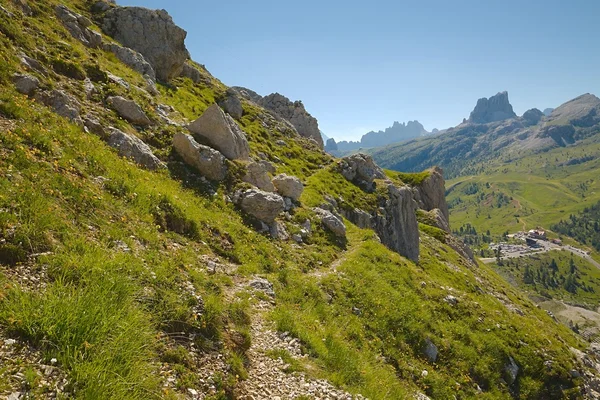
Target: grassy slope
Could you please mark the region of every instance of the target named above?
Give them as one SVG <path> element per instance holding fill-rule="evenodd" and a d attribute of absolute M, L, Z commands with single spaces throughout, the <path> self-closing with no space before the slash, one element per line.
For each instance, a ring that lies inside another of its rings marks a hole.
<path fill-rule="evenodd" d="M 350 228 L 348 244 L 338 243 L 317 225 L 310 244 L 301 247 L 271 240 L 254 232 L 235 208 L 224 200 L 226 187 L 217 187 L 217 195 L 168 155 L 169 131 L 140 132 L 169 164 L 169 171 L 149 173 L 120 158 L 98 138 L 84 132 L 14 91 L 9 83 L 10 74 L 17 69 L 13 43 L 35 52 L 34 31 L 46 36 L 47 52 L 76 51 L 75 62 L 93 62 L 142 86 L 142 78 L 103 52 L 85 49 L 43 15 L 52 15 L 51 2 L 30 2 L 43 13 L 23 22 L 2 20 L 0 75 L 3 129 L 0 133 L 0 232 L 4 256 L 0 263 L 0 325 L 6 333 L 25 339 L 68 371 L 76 397 L 85 399 L 177 397 L 174 392 L 161 392 L 157 371 L 161 363 L 174 364 L 184 388 L 195 386 L 193 370 L 187 367 L 167 337 L 174 332 L 194 333 L 200 349 L 217 348 L 226 354 L 232 370 L 218 385 L 223 397 L 243 374 L 243 349 L 227 340 L 236 333 L 247 337 L 246 302 L 226 302 L 222 293 L 232 282 L 227 276 L 207 274 L 200 255 L 216 256 L 239 265 L 238 274 L 261 273 L 277 284 L 278 304 L 272 317 L 281 330 L 288 330 L 302 340 L 316 367 L 311 373 L 374 398 L 401 398 L 418 388 L 437 398 L 473 396 L 476 382 L 486 391 L 481 398 L 506 398 L 510 390 L 503 381 L 503 366 L 511 355 L 522 368 L 516 389 L 524 399 L 556 395 L 557 384 L 572 385 L 568 373 L 574 363 L 567 346 L 580 346 L 573 336 L 508 287 L 488 268 L 470 270 L 451 249 L 423 234 L 421 265 L 415 265 L 377 243 L 372 233 Z M 262 128 L 260 110 L 245 104 L 247 114 L 242 121 L 255 155 L 259 151 L 280 159 L 277 170 L 296 174 L 309 180 L 302 202 L 307 206 L 321 203 L 333 177 L 335 192 L 356 207 L 368 197 L 324 166 L 332 160 L 314 149 L 309 141 Z M 182 78 L 179 89 L 161 87 L 161 101 L 176 106 L 185 118 L 194 118 L 222 93 L 222 84 L 196 85 Z M 13 268 L 17 262 L 34 271 L 46 266 L 49 277 L 46 290 L 32 290 L 17 283 Z M 436 342 L 441 356 L 434 366 L 425 361 L 420 351 L 426 338 Z M 525 318 L 508 311 L 495 297 L 485 293 L 501 293 L 526 312 Z M 77 92 L 77 83 L 53 74 L 43 81 L 49 85 L 61 84 Z M 134 129 L 109 112 L 101 118 L 133 133 Z M 204 312 L 196 314 L 197 299 L 185 289 L 189 283 L 204 300 Z M 313 271 L 324 272 L 337 259 L 340 273 L 319 278 Z M 150 109 L 150 101 L 134 89 L 128 94 Z M 300 223 L 312 214 L 302 207 L 292 217 Z M 455 308 L 442 300 L 449 292 L 460 299 Z M 556 361 L 548 371 L 542 363 L 549 358 Z M 281 137 L 289 143 L 286 147 L 272 144 Z M 122 252 L 122 241 L 132 250 Z M 529 346 L 514 346 L 521 341 Z"/>

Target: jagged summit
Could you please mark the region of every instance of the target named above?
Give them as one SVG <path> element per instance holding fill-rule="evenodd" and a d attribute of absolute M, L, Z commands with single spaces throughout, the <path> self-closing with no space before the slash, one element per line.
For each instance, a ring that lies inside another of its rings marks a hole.
<path fill-rule="evenodd" d="M 477 103 L 474 109 L 471 113 L 468 122 L 482 124 L 514 118 L 517 116 L 514 112 L 512 106 L 509 101 L 507 91 L 503 91 L 489 98 L 480 98 Z"/>

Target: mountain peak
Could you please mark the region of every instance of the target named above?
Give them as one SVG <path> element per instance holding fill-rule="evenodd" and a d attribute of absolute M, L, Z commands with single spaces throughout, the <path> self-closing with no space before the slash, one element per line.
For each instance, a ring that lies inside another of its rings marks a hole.
<path fill-rule="evenodd" d="M 477 103 L 469 118 L 469 122 L 483 124 L 517 117 L 508 99 L 508 91 L 503 91 L 489 98 L 480 98 Z"/>

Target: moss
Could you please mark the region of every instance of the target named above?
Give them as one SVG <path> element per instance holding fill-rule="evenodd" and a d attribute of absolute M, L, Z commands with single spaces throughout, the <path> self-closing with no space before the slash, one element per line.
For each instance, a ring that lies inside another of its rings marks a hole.
<path fill-rule="evenodd" d="M 55 59 L 51 61 L 52 68 L 55 72 L 59 74 L 73 79 L 80 80 L 84 80 L 86 77 L 86 73 L 84 69 L 79 65 L 70 61 L 62 59 Z"/>

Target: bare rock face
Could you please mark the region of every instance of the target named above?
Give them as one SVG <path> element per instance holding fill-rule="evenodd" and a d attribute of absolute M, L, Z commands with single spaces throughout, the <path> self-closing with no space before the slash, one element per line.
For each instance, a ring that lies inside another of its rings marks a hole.
<path fill-rule="evenodd" d="M 219 152 L 207 146 L 202 145 L 196 142 L 191 136 L 181 133 L 176 133 L 173 139 L 173 146 L 175 150 L 183 159 L 187 164 L 197 169 L 201 175 L 211 180 L 217 181 L 221 181 L 225 179 L 227 175 L 227 167 L 225 157 Z"/>
<path fill-rule="evenodd" d="M 112 147 L 118 150 L 118 154 L 123 157 L 133 159 L 136 163 L 141 165 L 148 169 L 153 170 L 164 168 L 164 164 L 153 154 L 149 146 L 137 137 L 127 134 L 117 129 L 113 128 L 108 139 L 108 144 Z"/>
<path fill-rule="evenodd" d="M 232 117 L 237 120 L 241 119 L 243 115 L 243 109 L 241 101 L 238 96 L 236 90 L 229 88 L 226 93 L 226 98 L 218 104 Z"/>
<path fill-rule="evenodd" d="M 397 187 L 391 184 L 388 187 L 388 198 L 380 209 L 381 214 L 373 217 L 372 222 L 373 228 L 380 238 L 382 243 L 392 250 L 413 261 L 418 263 L 419 257 L 419 234 L 418 223 L 416 217 L 416 204 L 413 198 L 412 191 L 407 187 Z"/>
<path fill-rule="evenodd" d="M 143 126 L 147 126 L 151 124 L 151 120 L 147 116 L 138 104 L 131 100 L 128 100 L 122 97 L 118 96 L 113 96 L 106 99 L 107 104 L 112 108 L 122 117 L 132 123 L 138 125 Z"/>
<path fill-rule="evenodd" d="M 300 179 L 294 176 L 290 176 L 285 174 L 281 174 L 273 177 L 273 183 L 276 188 L 278 193 L 285 197 L 290 198 L 295 201 L 298 201 L 304 189 L 304 186 Z"/>
<path fill-rule="evenodd" d="M 245 175 L 242 179 L 243 181 L 251 184 L 262 190 L 269 192 L 275 192 L 275 187 L 271 181 L 268 170 L 264 164 L 260 162 L 250 162 L 246 167 L 247 171 Z"/>
<path fill-rule="evenodd" d="M 321 148 L 323 148 L 323 140 L 320 133 L 317 120 L 306 111 L 301 101 L 292 102 L 286 97 L 278 93 L 273 93 L 258 100 L 258 104 L 267 109 L 279 115 L 290 122 L 301 136 L 314 139 Z"/>
<path fill-rule="evenodd" d="M 338 237 L 346 237 L 346 228 L 344 223 L 342 219 L 331 212 L 322 208 L 314 208 L 313 210 L 319 217 L 324 227 Z"/>
<path fill-rule="evenodd" d="M 536 107 L 525 112 L 522 117 L 525 122 L 526 122 L 527 126 L 535 125 L 539 123 L 544 116 L 544 113 L 538 109 Z"/>
<path fill-rule="evenodd" d="M 483 98 L 479 99 L 474 110 L 470 114 L 469 122 L 483 124 L 517 117 L 508 99 L 508 92 L 504 91 L 497 94 L 489 98 Z"/>
<path fill-rule="evenodd" d="M 114 43 L 108 43 L 103 46 L 105 51 L 110 51 L 122 62 L 134 70 L 140 73 L 154 82 L 156 79 L 156 75 L 154 69 L 146 60 L 143 55 L 136 51 L 129 48 L 120 46 Z"/>
<path fill-rule="evenodd" d="M 371 156 L 365 154 L 359 153 L 343 158 L 339 164 L 342 174 L 347 180 L 356 184 L 364 190 L 371 191 L 374 189 L 374 179 L 385 179 L 386 177 L 382 169 L 378 166 L 375 163 Z"/>
<path fill-rule="evenodd" d="M 429 170 L 429 176 L 419 185 L 414 188 L 414 196 L 420 208 L 426 211 L 430 211 L 434 209 L 439 209 L 446 222 L 449 221 L 449 215 L 448 206 L 445 197 L 445 182 L 443 176 L 443 170 L 438 167 L 434 167 Z"/>
<path fill-rule="evenodd" d="M 35 91 L 36 91 L 40 84 L 39 80 L 35 77 L 31 75 L 20 75 L 18 74 L 13 76 L 13 82 L 14 80 L 16 90 L 20 93 L 25 94 L 29 96 L 33 95 Z"/>
<path fill-rule="evenodd" d="M 372 218 L 371 214 L 370 214 L 365 211 L 358 208 L 350 209 L 352 210 L 341 208 L 340 213 L 347 219 L 358 227 L 362 229 L 372 228 Z"/>
<path fill-rule="evenodd" d="M 181 74 L 185 62 L 189 57 L 189 53 L 185 45 L 186 31 L 174 24 L 172 19 L 165 10 L 151 10 L 140 7 L 117 7 L 107 11 L 105 15 L 102 28 L 107 34 L 126 46 L 141 53 L 152 66 L 159 80 L 167 82 Z"/>
<path fill-rule="evenodd" d="M 230 160 L 243 159 L 249 159 L 249 145 L 244 133 L 235 121 L 228 115 L 217 105 L 213 104 L 204 112 L 202 116 L 192 123 L 187 127 L 197 141 L 208 145 L 218 150 Z"/>
<path fill-rule="evenodd" d="M 262 96 L 248 88 L 237 86 L 232 86 L 234 87 L 229 88 L 233 90 L 237 93 L 243 98 L 258 104 L 259 102 L 262 98 Z"/>
<path fill-rule="evenodd" d="M 89 19 L 72 11 L 64 5 L 58 5 L 55 9 L 56 16 L 64 25 L 74 38 L 78 40 L 88 47 L 95 48 L 99 47 L 102 43 L 102 37 L 99 33 L 89 29 L 89 27 L 92 23 Z"/>
<path fill-rule="evenodd" d="M 277 194 L 263 191 L 256 189 L 249 189 L 239 195 L 238 203 L 241 209 L 261 221 L 267 224 L 270 224 L 274 222 L 276 217 L 283 211 L 285 206 L 283 198 Z"/>

